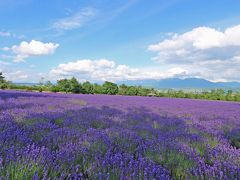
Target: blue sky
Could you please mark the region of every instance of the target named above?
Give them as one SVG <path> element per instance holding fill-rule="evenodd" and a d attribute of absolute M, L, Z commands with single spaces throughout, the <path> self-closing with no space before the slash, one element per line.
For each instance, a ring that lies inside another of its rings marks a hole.
<path fill-rule="evenodd" d="M 199 1 L 191 0 L 89 0 L 40 0 L 0 0 L 0 70 L 11 80 L 15 82 L 38 82 L 41 77 L 54 81 L 60 78 L 75 76 L 80 80 L 100 81 L 107 80 L 114 81 L 134 79 L 159 79 L 175 77 L 185 78 L 190 77 L 204 78 L 213 81 L 240 81 L 238 73 L 240 69 L 240 0 L 203 0 Z"/>

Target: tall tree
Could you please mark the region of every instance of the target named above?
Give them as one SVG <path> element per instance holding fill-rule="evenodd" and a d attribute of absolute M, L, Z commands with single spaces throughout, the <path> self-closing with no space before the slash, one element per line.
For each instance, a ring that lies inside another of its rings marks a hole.
<path fill-rule="evenodd" d="M 82 91 L 82 87 L 81 86 L 75 77 L 73 77 L 69 80 L 70 84 L 70 91 L 73 93 L 80 93 Z"/>
<path fill-rule="evenodd" d="M 114 95 L 118 93 L 118 88 L 117 84 L 111 82 L 105 81 L 103 85 L 102 84 L 103 88 L 103 93 L 106 94 Z"/>
<path fill-rule="evenodd" d="M 119 91 L 117 92 L 121 95 L 126 95 L 128 87 L 129 86 L 127 86 L 124 84 L 123 84 L 119 86 Z"/>
<path fill-rule="evenodd" d="M 5 81 L 5 77 L 4 77 L 2 72 L 0 72 L 0 83 L 3 83 Z"/>
<path fill-rule="evenodd" d="M 67 93 L 71 91 L 71 87 L 70 83 L 68 79 L 62 79 L 57 81 L 57 85 L 60 91 L 66 92 Z"/>
<path fill-rule="evenodd" d="M 103 87 L 102 86 L 97 84 L 98 83 L 94 83 L 93 88 L 93 92 L 96 94 L 102 94 L 103 92 Z"/>
<path fill-rule="evenodd" d="M 134 96 L 137 95 L 138 95 L 138 88 L 135 86 L 129 86 L 127 90 L 126 95 L 131 95 L 129 96 L 133 95 L 131 96 L 135 95 Z"/>
<path fill-rule="evenodd" d="M 0 72 L 0 89 L 6 89 L 7 88 L 9 83 L 5 80 L 5 77 L 4 77 L 2 72 Z"/>
<path fill-rule="evenodd" d="M 83 93 L 86 94 L 93 94 L 94 90 L 94 88 L 92 84 L 88 81 L 84 82 L 82 85 Z"/>

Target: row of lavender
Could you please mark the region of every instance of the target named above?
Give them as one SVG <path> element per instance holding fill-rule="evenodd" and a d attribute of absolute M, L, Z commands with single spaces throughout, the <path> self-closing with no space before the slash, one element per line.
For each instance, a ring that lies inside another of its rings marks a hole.
<path fill-rule="evenodd" d="M 240 151 L 239 147 L 240 137 L 240 104 L 236 103 L 179 99 L 96 95 L 73 95 L 38 93 L 32 93 L 9 91 L 0 91 L 0 179 L 105 179 L 240 179 Z"/>

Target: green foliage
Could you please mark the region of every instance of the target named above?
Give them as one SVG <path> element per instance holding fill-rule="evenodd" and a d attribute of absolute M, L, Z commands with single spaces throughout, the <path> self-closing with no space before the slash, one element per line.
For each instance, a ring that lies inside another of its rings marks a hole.
<path fill-rule="evenodd" d="M 95 83 L 93 86 L 93 90 L 94 94 L 103 94 L 103 90 L 102 86 Z"/>
<path fill-rule="evenodd" d="M 57 85 L 55 86 L 52 85 L 51 90 L 51 91 L 56 92 L 61 91 L 67 93 L 81 93 L 82 91 L 82 87 L 80 83 L 78 82 L 76 78 L 72 77 L 71 79 L 62 79 L 57 81 Z"/>
<path fill-rule="evenodd" d="M 123 95 L 125 95 L 127 91 L 128 88 L 129 87 L 124 84 L 123 84 L 119 86 L 119 89 L 118 94 Z"/>
<path fill-rule="evenodd" d="M 82 93 L 87 94 L 93 94 L 94 90 L 94 86 L 88 81 L 84 82 L 82 85 L 82 89 L 83 89 Z"/>
<path fill-rule="evenodd" d="M 131 95 L 131 96 L 139 94 L 138 93 L 138 88 L 135 86 L 132 86 L 128 87 L 126 94 L 127 95 Z"/>
<path fill-rule="evenodd" d="M 171 150 L 167 149 L 169 150 L 162 150 L 160 153 L 155 151 L 149 150 L 146 151 L 146 157 L 151 160 L 161 165 L 162 165 L 170 170 L 171 174 L 174 178 L 175 179 L 186 179 L 188 175 L 185 170 L 187 169 L 191 169 L 194 165 L 195 166 L 194 162 L 192 160 L 188 159 L 188 157 L 183 154 L 178 152 L 178 151 Z"/>
<path fill-rule="evenodd" d="M 234 100 L 234 101 L 238 101 L 239 103 L 240 99 L 240 90 L 236 95 L 235 93 Z"/>
<path fill-rule="evenodd" d="M 227 101 L 231 101 L 234 100 L 233 94 L 232 90 L 228 90 L 226 95 L 226 99 Z"/>
<path fill-rule="evenodd" d="M 79 83 L 76 78 L 72 77 L 69 81 L 70 87 L 70 92 L 75 93 L 80 93 L 82 91 L 82 87 Z"/>
<path fill-rule="evenodd" d="M 118 93 L 118 88 L 117 84 L 111 82 L 105 81 L 103 85 L 102 84 L 103 89 L 103 93 L 105 94 L 114 95 Z"/>
<path fill-rule="evenodd" d="M 179 90 L 179 91 L 170 89 L 166 91 L 161 91 L 157 92 L 157 96 L 160 97 L 166 97 L 181 98 L 200 99 L 214 100 L 233 101 L 240 101 L 240 91 L 238 92 L 233 92 L 232 90 L 228 90 L 227 92 L 222 89 L 214 89 L 210 91 L 196 92 L 185 92 L 181 90 Z"/>
<path fill-rule="evenodd" d="M 0 176 L 5 177 L 9 176 L 9 179 L 17 179 L 19 180 L 32 179 L 33 176 L 34 178 L 35 173 L 37 173 L 39 177 L 43 177 L 43 167 L 39 166 L 38 164 L 33 162 L 34 163 L 24 164 L 26 163 L 19 164 L 21 163 L 15 163 L 13 162 L 8 165 L 1 171 L 0 169 Z"/>
<path fill-rule="evenodd" d="M 54 85 L 50 82 L 52 81 L 47 81 L 44 85 L 44 87 L 49 91 L 52 89 L 50 88 Z"/>
<path fill-rule="evenodd" d="M 1 71 L 0 73 L 0 89 L 5 89 L 9 87 L 10 83 L 11 82 L 6 81 L 4 76 L 3 75 Z"/>
<path fill-rule="evenodd" d="M 59 92 L 60 90 L 59 86 L 53 85 L 52 87 L 51 85 L 50 91 L 55 92 Z"/>
<path fill-rule="evenodd" d="M 5 81 L 5 77 L 3 75 L 1 71 L 0 74 L 0 83 L 3 83 Z"/>
<path fill-rule="evenodd" d="M 71 84 L 69 80 L 67 79 L 62 79 L 57 81 L 57 85 L 60 91 L 62 91 L 66 93 L 69 93 L 71 89 Z"/>

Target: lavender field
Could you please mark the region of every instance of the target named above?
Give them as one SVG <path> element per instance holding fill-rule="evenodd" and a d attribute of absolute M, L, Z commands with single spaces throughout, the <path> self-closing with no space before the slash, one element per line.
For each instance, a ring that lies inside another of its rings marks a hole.
<path fill-rule="evenodd" d="M 5 91 L 0 91 L 0 179 L 123 179 L 240 179 L 240 104 L 238 103 L 183 99 L 177 99 L 146 97 L 115 96 L 99 95 L 83 95 Z"/>

